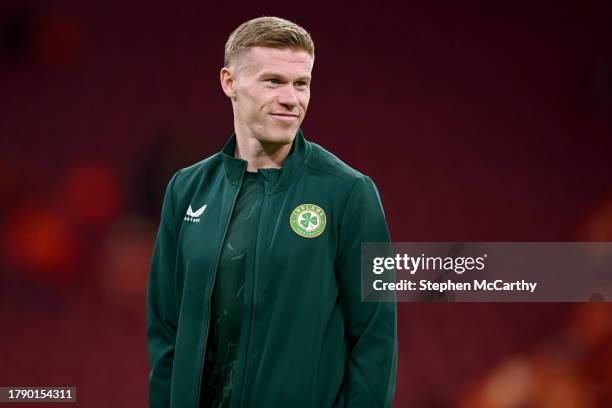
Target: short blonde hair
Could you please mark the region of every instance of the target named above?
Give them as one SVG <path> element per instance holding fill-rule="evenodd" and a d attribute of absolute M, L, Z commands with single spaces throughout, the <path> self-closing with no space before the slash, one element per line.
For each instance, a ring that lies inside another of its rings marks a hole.
<path fill-rule="evenodd" d="M 290 21 L 276 17 L 267 16 L 257 18 L 244 22 L 231 33 L 225 45 L 224 65 L 228 67 L 233 60 L 251 47 L 259 46 L 277 48 L 293 48 L 307 51 L 312 56 L 314 56 L 314 44 L 310 35 L 305 29 Z"/>

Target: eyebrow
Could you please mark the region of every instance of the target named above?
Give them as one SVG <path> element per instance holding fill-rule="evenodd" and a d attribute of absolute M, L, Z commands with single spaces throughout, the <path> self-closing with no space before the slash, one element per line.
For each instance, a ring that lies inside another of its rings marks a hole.
<path fill-rule="evenodd" d="M 259 78 L 263 77 L 270 76 L 278 77 L 285 80 L 287 79 L 286 76 L 270 71 L 265 71 L 258 75 Z M 309 81 L 311 80 L 311 76 L 303 76 L 296 78 L 295 81 Z"/>

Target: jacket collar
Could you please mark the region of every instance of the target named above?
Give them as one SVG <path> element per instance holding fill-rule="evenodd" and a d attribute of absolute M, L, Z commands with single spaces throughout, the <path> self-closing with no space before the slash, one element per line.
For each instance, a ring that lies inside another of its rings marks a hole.
<path fill-rule="evenodd" d="M 258 171 L 264 176 L 266 193 L 271 194 L 282 190 L 288 187 L 298 177 L 307 157 L 310 153 L 311 148 L 310 144 L 304 137 L 301 129 L 298 129 L 290 151 L 287 157 L 284 161 L 281 169 L 269 169 L 263 168 Z M 236 136 L 233 132 L 229 139 L 221 151 L 226 177 L 230 183 L 239 185 L 247 168 L 247 161 L 234 157 L 236 142 Z"/>

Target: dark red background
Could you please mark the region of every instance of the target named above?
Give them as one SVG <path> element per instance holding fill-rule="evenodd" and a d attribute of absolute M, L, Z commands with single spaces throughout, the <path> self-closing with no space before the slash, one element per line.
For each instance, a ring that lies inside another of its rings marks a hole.
<path fill-rule="evenodd" d="M 379 3 L 215 3 L 192 1 L 168 4 L 134 0 L 118 2 L 54 1 L 3 1 L 0 7 L 2 52 L 0 66 L 0 227 L 3 249 L 0 265 L 0 385 L 76 385 L 81 406 L 145 406 L 147 381 L 144 295 L 147 265 L 164 186 L 173 171 L 218 151 L 232 130 L 232 112 L 218 81 L 225 39 L 245 19 L 274 14 L 294 21 L 311 31 L 316 45 L 311 104 L 303 126 L 306 136 L 373 178 L 380 190 L 394 241 L 559 241 L 612 240 L 611 132 L 612 128 L 612 5 L 604 1 L 540 3 L 470 2 L 444 6 L 412 1 L 402 6 Z M 556 304 L 400 304 L 399 309 L 400 364 L 396 397 L 396 406 L 441 407 L 457 405 L 468 388 L 510 354 L 528 354 L 534 346 L 554 339 L 566 327 L 572 306 Z"/>

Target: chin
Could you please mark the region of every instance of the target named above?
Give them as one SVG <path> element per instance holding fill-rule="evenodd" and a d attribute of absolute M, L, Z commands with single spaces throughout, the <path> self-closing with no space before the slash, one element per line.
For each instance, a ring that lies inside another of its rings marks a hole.
<path fill-rule="evenodd" d="M 292 143 L 295 137 L 297 130 L 284 130 L 280 131 L 273 131 L 264 136 L 259 140 L 262 142 L 280 144 L 288 144 Z"/>

